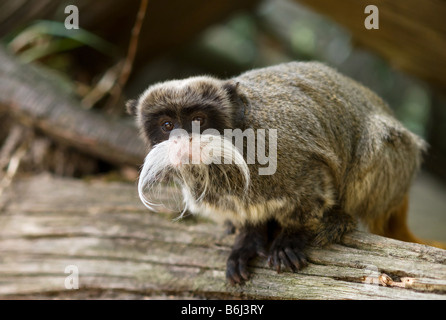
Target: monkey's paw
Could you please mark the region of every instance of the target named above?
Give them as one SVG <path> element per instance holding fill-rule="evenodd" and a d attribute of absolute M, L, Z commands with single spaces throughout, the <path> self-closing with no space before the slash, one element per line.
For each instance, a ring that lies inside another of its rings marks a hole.
<path fill-rule="evenodd" d="M 294 272 L 296 272 L 304 267 L 308 264 L 306 255 L 304 254 L 303 249 L 306 244 L 306 238 L 302 235 L 298 233 L 280 233 L 273 242 L 270 249 L 270 254 L 268 258 L 268 263 L 270 267 L 274 267 L 278 273 L 280 273 L 282 264 L 287 268 Z"/>

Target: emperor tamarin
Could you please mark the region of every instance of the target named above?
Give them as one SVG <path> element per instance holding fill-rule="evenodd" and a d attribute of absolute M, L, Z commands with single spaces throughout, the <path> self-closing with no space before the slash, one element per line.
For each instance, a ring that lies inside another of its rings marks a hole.
<path fill-rule="evenodd" d="M 150 86 L 138 99 L 127 102 L 127 110 L 136 117 L 138 126 L 150 149 L 143 166 L 139 182 L 140 197 L 149 208 L 156 209 L 154 201 L 146 193 L 151 187 L 168 178 L 178 183 L 182 191 L 185 211 L 231 221 L 238 230 L 235 243 L 227 262 L 226 276 L 230 283 L 240 283 L 248 279 L 247 261 L 258 255 L 267 256 L 269 264 L 279 272 L 283 266 L 295 272 L 307 264 L 306 248 L 311 245 L 319 246 L 340 241 L 343 235 L 355 228 L 357 221 L 362 221 L 374 233 L 412 242 L 421 242 L 408 231 L 406 220 L 409 186 L 419 166 L 425 143 L 396 120 L 386 103 L 370 90 L 321 63 L 307 62 L 293 62 L 249 71 L 227 81 L 205 76 L 163 82 Z M 268 165 L 254 157 L 247 160 L 252 150 L 248 136 L 254 139 L 254 148 L 262 149 L 263 154 L 276 162 L 274 170 L 262 174 L 261 169 Z M 226 131 L 242 133 L 243 145 L 235 146 L 234 140 L 224 135 Z M 269 139 L 268 130 L 274 133 L 273 140 Z M 251 130 L 254 134 L 243 134 Z"/>

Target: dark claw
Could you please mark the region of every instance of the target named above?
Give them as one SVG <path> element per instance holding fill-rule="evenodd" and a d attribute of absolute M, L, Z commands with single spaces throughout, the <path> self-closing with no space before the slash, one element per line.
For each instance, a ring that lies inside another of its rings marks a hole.
<path fill-rule="evenodd" d="M 268 265 L 273 268 L 275 268 L 278 273 L 280 273 L 280 262 L 278 258 L 277 252 L 273 252 L 268 258 Z"/>
<path fill-rule="evenodd" d="M 270 254 L 268 259 L 268 263 L 270 267 L 274 267 L 278 273 L 280 273 L 282 264 L 286 268 L 294 272 L 296 272 L 308 265 L 307 260 L 305 255 L 302 251 L 306 244 L 305 237 L 297 233 L 280 233 L 277 237 L 272 244 Z"/>
<path fill-rule="evenodd" d="M 296 271 L 300 270 L 308 265 L 306 258 L 306 256 L 301 252 L 300 251 L 296 252 L 290 248 L 286 248 L 285 251 L 293 266 L 292 270 L 296 272 Z"/>
<path fill-rule="evenodd" d="M 280 259 L 282 264 L 287 268 L 290 270 L 294 271 L 294 265 L 290 262 L 291 258 L 290 260 L 287 255 L 284 251 L 280 251 L 279 254 Z M 285 248 L 285 251 L 289 251 L 288 248 Z"/>
<path fill-rule="evenodd" d="M 248 280 L 249 276 L 249 273 L 247 269 L 247 263 L 248 261 L 244 259 L 239 259 L 239 273 L 243 279 L 244 280 Z"/>
<path fill-rule="evenodd" d="M 227 262 L 226 277 L 228 281 L 229 281 L 231 285 L 240 284 L 241 282 L 241 278 L 239 274 L 238 275 L 238 270 L 236 261 L 230 258 Z"/>
<path fill-rule="evenodd" d="M 247 264 L 250 257 L 246 253 L 241 250 L 237 250 L 232 252 L 227 262 L 226 277 L 228 281 L 229 281 L 231 285 L 240 284 L 249 278 L 249 273 L 247 268 Z"/>

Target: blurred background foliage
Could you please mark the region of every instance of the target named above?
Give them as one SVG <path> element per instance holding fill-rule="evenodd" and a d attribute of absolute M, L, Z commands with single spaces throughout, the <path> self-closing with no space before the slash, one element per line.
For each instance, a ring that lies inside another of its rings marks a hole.
<path fill-rule="evenodd" d="M 413 207 L 416 212 L 423 213 L 427 203 L 431 212 L 429 225 L 422 214 L 411 216 L 411 226 L 418 228 L 420 236 L 434 234 L 438 240 L 444 238 L 446 162 L 446 104 L 443 90 L 393 67 L 389 61 L 358 45 L 352 33 L 327 18 L 292 0 L 214 0 L 188 0 L 150 1 L 143 30 L 139 36 L 138 50 L 130 76 L 120 96 L 116 100 L 116 84 L 129 47 L 129 40 L 140 1 L 124 1 L 112 0 L 102 1 L 66 0 L 10 1 L 0 3 L 0 40 L 21 62 L 42 66 L 50 72 L 52 80 L 57 82 L 65 94 L 81 101 L 79 107 L 122 121 L 133 122 L 125 113 L 124 100 L 136 97 L 150 85 L 158 81 L 207 74 L 228 78 L 247 70 L 294 60 L 316 60 L 324 62 L 369 87 L 387 101 L 397 116 L 407 127 L 427 140 L 432 146 L 426 159 L 424 167 L 434 175 L 423 175 L 414 188 Z M 18 146 L 20 137 L 31 137 L 31 142 L 21 145 L 29 149 L 19 163 L 21 172 L 35 173 L 46 171 L 65 176 L 88 177 L 107 174 L 107 180 L 115 174 L 118 179 L 137 180 L 138 167 L 119 167 L 72 146 L 58 143 L 38 130 L 23 130 L 7 112 L 0 112 L 0 169 L 7 174 L 12 162 L 5 155 L 21 153 L 20 147 L 14 152 L 12 141 Z M 64 26 L 64 7 L 69 4 L 78 4 L 80 13 L 80 30 L 67 30 Z M 12 17 L 5 16 L 7 9 L 13 13 Z M 361 11 L 359 19 L 366 18 Z M 0 184 L 0 195 L 4 184 Z M 373 30 L 366 34 L 374 35 Z"/>
<path fill-rule="evenodd" d="M 314 60 L 323 61 L 371 88 L 386 100 L 394 110 L 398 118 L 411 130 L 429 140 L 429 128 L 432 117 L 433 92 L 427 84 L 392 68 L 388 63 L 369 51 L 356 47 L 349 32 L 325 17 L 315 13 L 294 1 L 284 0 L 263 0 L 251 10 L 243 10 L 218 23 L 205 28 L 186 43 L 175 47 L 147 60 L 139 56 L 125 88 L 125 98 L 111 108 L 107 94 L 117 76 L 117 63 L 126 53 L 127 48 L 121 47 L 111 39 L 105 39 L 91 31 L 82 28 L 82 11 L 80 30 L 67 30 L 63 23 L 65 16 L 62 9 L 57 10 L 53 20 L 35 20 L 27 23 L 2 37 L 2 42 L 24 62 L 41 64 L 54 71 L 54 75 L 75 95 L 82 99 L 84 107 L 97 109 L 119 117 L 124 117 L 124 99 L 138 96 L 146 87 L 155 82 L 199 74 L 210 74 L 222 77 L 230 77 L 247 70 L 293 60 Z M 102 88 L 103 93 L 96 94 L 98 86 Z M 443 111 L 436 118 L 445 116 Z M 58 7 L 62 7 L 67 4 L 63 2 Z"/>

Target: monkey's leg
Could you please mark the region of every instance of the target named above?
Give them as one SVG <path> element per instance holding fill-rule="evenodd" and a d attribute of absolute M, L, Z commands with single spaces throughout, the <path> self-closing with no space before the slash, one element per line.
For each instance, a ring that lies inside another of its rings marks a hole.
<path fill-rule="evenodd" d="M 406 195 L 400 205 L 395 208 L 391 209 L 390 212 L 377 219 L 369 224 L 369 228 L 371 232 L 380 235 L 403 241 L 431 245 L 440 248 L 446 249 L 446 244 L 440 242 L 428 240 L 421 239 L 412 234 L 407 224 L 407 219 L 409 204 L 409 200 L 408 195 Z"/>
<path fill-rule="evenodd" d="M 312 242 L 313 245 L 321 247 L 327 245 L 331 243 L 336 243 L 340 242 L 342 238 L 345 234 L 350 232 L 354 230 L 356 226 L 356 221 L 349 215 L 345 213 L 337 206 L 324 211 L 323 217 L 318 225 L 314 231 L 314 238 Z"/>
<path fill-rule="evenodd" d="M 232 285 L 241 283 L 249 278 L 249 273 L 247 269 L 247 265 L 250 260 L 258 255 L 267 257 L 266 248 L 268 237 L 268 229 L 267 222 L 263 224 L 255 225 L 244 225 L 236 237 L 235 242 L 230 255 L 227 261 L 226 277 Z"/>

